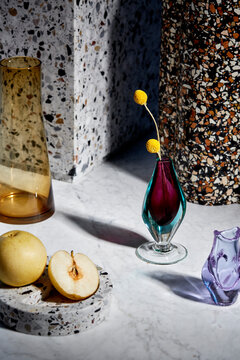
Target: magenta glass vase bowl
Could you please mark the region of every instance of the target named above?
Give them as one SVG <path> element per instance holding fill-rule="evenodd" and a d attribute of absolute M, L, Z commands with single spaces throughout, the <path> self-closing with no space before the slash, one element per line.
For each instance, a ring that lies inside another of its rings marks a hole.
<path fill-rule="evenodd" d="M 186 202 L 184 194 L 179 183 L 175 169 L 172 160 L 169 158 L 165 158 L 161 159 L 157 159 L 156 165 L 148 186 L 145 196 L 143 204 L 142 218 L 154 240 L 143 244 L 137 248 L 136 253 L 140 259 L 153 264 L 172 264 L 184 259 L 187 255 L 187 250 L 183 245 L 172 242 L 172 239 L 183 219 L 186 211 Z"/>

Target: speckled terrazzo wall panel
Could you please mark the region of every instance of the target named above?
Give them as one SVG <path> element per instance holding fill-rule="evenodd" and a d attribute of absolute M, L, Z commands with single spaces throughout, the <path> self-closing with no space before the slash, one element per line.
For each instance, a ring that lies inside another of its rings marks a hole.
<path fill-rule="evenodd" d="M 0 48 L 0 58 L 19 55 L 35 56 L 42 61 L 42 101 L 45 125 L 48 141 L 49 156 L 53 177 L 62 180 L 70 180 L 75 175 L 85 174 L 108 155 L 129 141 L 139 136 L 152 126 L 146 114 L 140 111 L 132 100 L 135 88 L 142 88 L 149 93 L 149 105 L 156 115 L 158 110 L 157 104 L 159 75 L 158 74 L 160 50 L 160 4 L 159 0 L 139 1 L 101 0 L 97 1 L 77 0 L 17 0 L 2 0 L 0 8 L 0 27 L 1 31 Z"/>
<path fill-rule="evenodd" d="M 42 105 L 48 142 L 49 155 L 53 176 L 58 179 L 67 179 L 72 167 L 74 149 L 73 144 L 74 119 L 73 116 L 74 111 L 73 104 L 73 3 L 70 1 L 40 1 L 2 0 L 0 8 L 0 27 L 1 31 L 0 48 L 0 58 L 21 55 L 37 57 L 42 61 Z"/>
<path fill-rule="evenodd" d="M 240 0 L 211 0 L 206 2 L 194 0 L 190 1 L 179 0 L 175 2 L 163 0 L 161 56 L 160 67 L 160 122 L 160 128 L 165 149 L 173 156 L 180 180 L 188 200 L 192 202 L 210 205 L 235 203 L 240 202 L 240 162 L 239 158 L 240 152 L 240 10 Z"/>
<path fill-rule="evenodd" d="M 93 165 L 100 162 L 110 153 L 114 151 L 130 140 L 136 138 L 152 126 L 147 116 L 139 110 L 133 100 L 133 94 L 136 88 L 143 88 L 148 92 L 150 105 L 156 114 L 158 110 L 157 106 L 158 88 L 158 76 L 160 45 L 160 2 L 156 0 L 140 1 L 98 0 L 100 1 L 77 1 L 75 12 L 75 98 L 76 102 L 75 111 L 75 140 L 77 173 L 84 173 Z"/>

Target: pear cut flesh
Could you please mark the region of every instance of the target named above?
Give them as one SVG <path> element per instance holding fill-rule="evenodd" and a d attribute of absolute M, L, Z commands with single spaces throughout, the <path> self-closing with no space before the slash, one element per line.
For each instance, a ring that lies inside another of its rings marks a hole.
<path fill-rule="evenodd" d="M 72 251 L 70 255 L 66 250 L 62 250 L 58 251 L 51 257 L 48 268 L 48 274 L 52 284 L 56 289 L 59 293 L 68 298 L 74 300 L 82 300 L 90 296 L 96 292 L 98 288 L 99 284 L 99 274 L 96 266 L 86 255 L 79 253 L 73 255 Z"/>

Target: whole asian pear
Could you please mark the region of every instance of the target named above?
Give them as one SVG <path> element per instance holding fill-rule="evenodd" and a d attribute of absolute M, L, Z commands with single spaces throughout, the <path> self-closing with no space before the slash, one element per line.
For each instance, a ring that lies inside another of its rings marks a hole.
<path fill-rule="evenodd" d="M 47 258 L 47 253 L 43 244 L 39 239 L 29 232 L 17 230 L 12 230 L 0 236 L 0 281 L 11 286 L 18 287 L 30 284 L 37 280 L 42 274 L 46 266 Z"/>

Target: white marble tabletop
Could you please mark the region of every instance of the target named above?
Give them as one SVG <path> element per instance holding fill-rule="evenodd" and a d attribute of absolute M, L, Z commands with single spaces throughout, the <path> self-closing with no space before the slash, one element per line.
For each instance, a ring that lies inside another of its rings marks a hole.
<path fill-rule="evenodd" d="M 176 264 L 167 266 L 151 265 L 143 262 L 136 257 L 134 248 L 151 237 L 141 219 L 142 200 L 154 165 L 154 157 L 144 151 L 144 143 L 140 142 L 125 153 L 101 165 L 86 176 L 73 184 L 53 181 L 56 212 L 50 219 L 40 223 L 23 226 L 0 224 L 0 233 L 15 229 L 30 231 L 41 239 L 50 255 L 59 249 L 72 250 L 85 253 L 96 263 L 108 271 L 113 283 L 113 296 L 109 315 L 107 319 L 95 328 L 79 334 L 59 337 L 39 337 L 15 332 L 0 324 L 0 360 L 70 360 L 119 360 L 152 360 L 156 359 L 167 360 L 219 360 L 238 359 L 240 351 L 240 296 L 236 303 L 229 307 L 218 307 L 212 304 L 201 280 L 201 269 L 211 249 L 214 229 L 220 230 L 227 229 L 240 224 L 240 205 L 235 205 L 208 207 L 188 203 L 185 218 L 174 239 L 188 249 L 188 258 Z"/>

